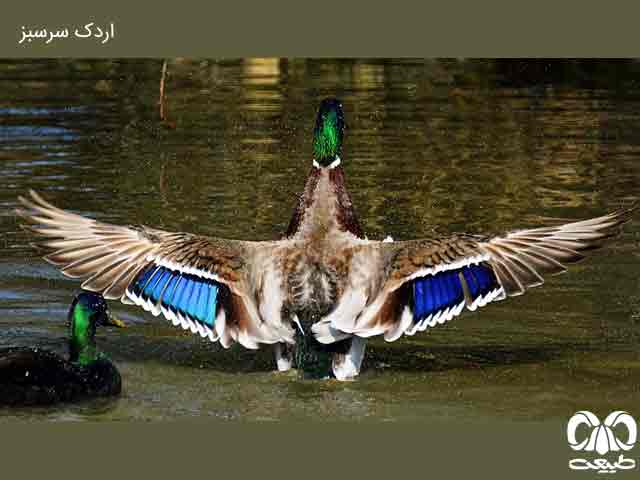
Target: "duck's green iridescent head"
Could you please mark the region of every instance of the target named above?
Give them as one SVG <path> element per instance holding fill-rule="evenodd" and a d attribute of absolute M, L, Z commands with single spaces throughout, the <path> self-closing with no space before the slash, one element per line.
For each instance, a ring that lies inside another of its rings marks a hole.
<path fill-rule="evenodd" d="M 70 354 L 70 360 L 81 365 L 87 365 L 98 358 L 98 353 L 96 348 L 95 339 L 96 325 L 104 325 L 102 326 L 112 325 L 122 327 L 124 324 L 112 316 L 104 299 L 101 295 L 92 292 L 84 291 L 76 296 L 72 302 L 68 315 L 68 319 L 70 328 L 70 340 L 69 344 Z"/>
<path fill-rule="evenodd" d="M 314 161 L 321 167 L 328 167 L 336 164 L 339 160 L 341 154 L 344 131 L 344 117 L 341 102 L 334 98 L 327 98 L 322 101 L 320 105 L 314 130 L 313 146 L 314 156 Z"/>

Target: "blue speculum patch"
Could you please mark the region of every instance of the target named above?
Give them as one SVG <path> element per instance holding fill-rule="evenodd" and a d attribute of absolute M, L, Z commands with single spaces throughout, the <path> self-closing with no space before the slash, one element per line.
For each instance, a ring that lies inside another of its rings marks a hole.
<path fill-rule="evenodd" d="M 412 281 L 412 295 L 410 303 L 416 322 L 438 312 L 459 305 L 464 299 L 464 291 L 460 279 L 460 273 L 464 277 L 470 295 L 473 300 L 486 295 L 500 286 L 492 269 L 486 265 L 481 264 L 467 266 L 457 269 L 440 272 L 436 274 L 418 278 Z"/>
<path fill-rule="evenodd" d="M 161 305 L 177 314 L 178 313 L 212 327 L 215 321 L 219 291 L 221 286 L 218 282 L 195 275 L 178 272 L 165 267 L 159 267 L 155 265 L 151 265 L 140 272 L 129 288 L 130 292 L 137 296 L 155 303 L 161 298 Z"/>

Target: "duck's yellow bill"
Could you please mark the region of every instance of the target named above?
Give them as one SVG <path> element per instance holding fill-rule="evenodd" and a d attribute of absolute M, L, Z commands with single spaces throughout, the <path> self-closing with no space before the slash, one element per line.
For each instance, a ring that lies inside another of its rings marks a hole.
<path fill-rule="evenodd" d="M 121 320 L 113 315 L 114 314 L 109 314 L 108 317 L 108 325 L 112 325 L 121 328 L 125 328 L 126 324 Z"/>

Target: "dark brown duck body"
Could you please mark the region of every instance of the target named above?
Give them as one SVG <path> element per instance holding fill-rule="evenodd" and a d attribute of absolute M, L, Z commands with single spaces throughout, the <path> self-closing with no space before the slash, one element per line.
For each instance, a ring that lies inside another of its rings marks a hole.
<path fill-rule="evenodd" d="M 73 364 L 54 353 L 43 349 L 21 347 L 0 350 L 0 405 L 47 405 L 56 403 L 77 401 L 84 398 L 116 396 L 121 393 L 121 376 L 113 364 L 108 359 L 99 359 L 87 366 Z"/>

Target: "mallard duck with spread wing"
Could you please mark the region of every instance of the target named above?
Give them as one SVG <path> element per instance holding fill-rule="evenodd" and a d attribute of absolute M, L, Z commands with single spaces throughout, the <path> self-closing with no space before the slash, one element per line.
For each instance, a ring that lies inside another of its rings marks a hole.
<path fill-rule="evenodd" d="M 162 315 L 175 325 L 228 347 L 235 341 L 252 350 L 263 344 L 274 344 L 278 370 L 287 370 L 294 365 L 308 377 L 324 377 L 332 374 L 341 381 L 358 376 L 368 336 L 383 335 L 388 342 L 442 324 L 468 310 L 474 310 L 489 303 L 518 295 L 543 283 L 544 276 L 564 272 L 567 265 L 581 260 L 589 250 L 597 248 L 620 231 L 621 225 L 629 219 L 633 209 L 621 210 L 604 216 L 558 226 L 529 229 L 493 236 L 459 234 L 407 241 L 376 241 L 365 239 L 346 188 L 341 156 L 344 131 L 343 106 L 335 99 L 326 99 L 320 105 L 313 136 L 313 164 L 303 192 L 284 237 L 276 241 L 242 241 L 165 231 L 144 226 L 117 226 L 93 220 L 54 207 L 32 191 L 30 199 L 19 198 L 25 208 L 17 212 L 30 223 L 29 230 L 44 238 L 39 244 L 51 253 L 43 257 L 69 277 L 83 279 L 82 288 L 101 293 L 106 298 L 137 305 L 157 316 Z"/>

